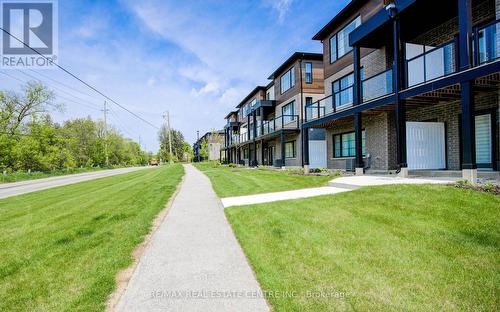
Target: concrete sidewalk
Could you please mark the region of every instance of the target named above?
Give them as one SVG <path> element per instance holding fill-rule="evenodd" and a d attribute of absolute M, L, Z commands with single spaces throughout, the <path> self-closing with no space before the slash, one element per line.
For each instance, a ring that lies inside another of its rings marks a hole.
<path fill-rule="evenodd" d="M 338 193 L 350 191 L 351 190 L 346 188 L 332 187 L 320 187 L 318 188 L 312 188 L 270 193 L 251 195 L 234 197 L 230 197 L 221 199 L 223 204 L 224 208 L 235 206 L 251 205 L 286 200 L 305 198 L 318 196 L 325 195 L 337 194 Z"/>
<path fill-rule="evenodd" d="M 185 165 L 186 176 L 179 193 L 175 199 L 165 220 L 154 234 L 129 283 L 117 306 L 117 311 L 269 311 L 266 301 L 260 296 L 261 290 L 224 214 L 222 204 L 212 189 L 209 179 L 191 165 Z"/>
<path fill-rule="evenodd" d="M 400 178 L 396 176 L 376 176 L 365 175 L 361 176 L 356 176 L 340 177 L 329 182 L 330 186 L 326 187 L 312 188 L 270 193 L 243 196 L 223 198 L 222 201 L 224 208 L 235 206 L 251 205 L 278 201 L 312 197 L 324 195 L 328 195 L 351 191 L 362 187 L 371 186 L 391 185 L 402 184 L 446 184 L 455 182 L 459 179 L 453 178 Z"/>

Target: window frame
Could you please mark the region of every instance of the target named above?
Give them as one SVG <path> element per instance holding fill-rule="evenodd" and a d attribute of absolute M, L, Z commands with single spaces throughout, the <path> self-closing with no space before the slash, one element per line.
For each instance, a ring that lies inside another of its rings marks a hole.
<path fill-rule="evenodd" d="M 345 75 L 335 80 L 331 83 L 332 93 L 332 99 L 335 106 L 338 107 L 348 105 L 352 105 L 354 101 L 354 93 L 353 93 L 352 98 L 353 96 L 353 101 L 350 103 L 346 103 L 339 105 L 337 105 L 336 100 L 336 95 L 341 93 L 351 88 L 353 92 L 354 92 L 354 88 L 353 88 L 355 83 L 354 78 L 354 71 L 350 73 Z M 352 75 L 353 77 L 353 81 L 352 85 L 348 86 L 349 87 L 342 88 L 340 82 L 342 80 Z M 339 91 L 335 92 L 334 84 L 338 82 L 339 84 Z"/>
<path fill-rule="evenodd" d="M 349 45 L 350 49 L 345 52 L 344 54 L 339 56 L 338 41 L 338 34 L 344 30 L 359 18 L 359 25 L 353 29 L 357 29 L 362 23 L 361 15 L 357 15 L 342 28 L 340 29 L 336 32 L 328 39 L 329 45 L 329 61 L 331 65 L 352 51 L 352 47 L 350 46 Z M 332 39 L 335 38 L 335 59 L 332 59 Z"/>
<path fill-rule="evenodd" d="M 355 131 L 347 131 L 349 132 L 345 132 L 334 134 L 332 135 L 333 155 L 332 159 L 339 159 L 352 158 L 356 157 L 355 153 L 354 151 L 354 155 L 343 156 L 343 135 L 354 134 L 355 137 L 355 135 Z M 365 157 L 366 155 L 366 132 L 364 128 L 362 131 L 362 140 L 364 143 L 364 145 L 362 141 L 362 144 L 364 146 L 364 150 L 362 151 L 363 155 L 361 156 Z M 340 138 L 339 144 L 340 142 L 340 156 L 336 156 L 336 137 Z"/>
<path fill-rule="evenodd" d="M 293 66 L 287 70 L 284 74 L 280 76 L 280 94 L 283 94 L 292 89 L 295 87 L 295 66 Z M 289 74 L 290 72 L 290 86 L 288 89 L 284 90 L 283 89 L 283 77 Z"/>
<path fill-rule="evenodd" d="M 287 159 L 293 159 L 297 157 L 296 152 L 297 152 L 296 147 L 296 141 L 294 140 L 290 141 L 285 142 L 285 153 L 284 158 Z M 292 144 L 292 156 L 287 156 L 287 146 L 288 144 Z"/>
<path fill-rule="evenodd" d="M 306 84 L 312 84 L 313 82 L 313 63 L 311 62 L 305 62 L 304 68 L 305 67 L 304 73 L 305 71 L 305 75 L 304 79 Z M 308 64 L 310 67 L 310 73 L 309 73 L 308 72 Z M 308 74 L 309 74 L 309 78 L 308 80 Z"/>

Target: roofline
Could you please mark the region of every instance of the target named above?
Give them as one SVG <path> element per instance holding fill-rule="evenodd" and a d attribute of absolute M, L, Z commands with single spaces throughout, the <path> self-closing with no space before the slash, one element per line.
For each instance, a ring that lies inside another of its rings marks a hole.
<path fill-rule="evenodd" d="M 265 91 L 268 89 L 264 86 L 258 86 L 250 92 L 236 107 L 236 108 L 240 108 L 242 106 L 256 93 L 261 90 Z"/>
<path fill-rule="evenodd" d="M 274 86 L 274 80 L 272 80 L 266 87 L 266 89 L 268 89 L 273 86 Z"/>
<path fill-rule="evenodd" d="M 300 52 L 295 52 L 271 74 L 268 78 L 269 79 L 274 79 L 277 75 L 288 67 L 294 62 L 298 59 L 302 59 L 323 61 L 323 55 L 322 53 Z"/>
<path fill-rule="evenodd" d="M 225 119 L 228 119 L 231 115 L 239 113 L 238 112 L 238 110 L 235 110 L 230 112 L 226 115 L 227 116 L 223 118 Z"/>
<path fill-rule="evenodd" d="M 366 0 L 351 0 L 351 2 L 349 3 L 328 22 L 312 39 L 313 40 L 317 40 L 322 41 L 325 37 L 325 36 L 329 34 L 340 20 L 348 16 L 346 16 L 353 7 L 361 3 Z"/>

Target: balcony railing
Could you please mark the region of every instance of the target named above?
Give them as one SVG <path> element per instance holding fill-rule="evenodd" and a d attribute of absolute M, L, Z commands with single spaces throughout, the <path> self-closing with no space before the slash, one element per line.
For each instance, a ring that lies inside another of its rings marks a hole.
<path fill-rule="evenodd" d="M 457 68 L 456 61 L 457 61 L 456 52 L 456 45 L 455 41 L 452 41 L 431 49 L 406 61 L 407 79 L 407 86 L 410 87 L 424 83 L 439 78 L 443 77 L 456 72 Z"/>
<path fill-rule="evenodd" d="M 306 106 L 305 109 L 305 117 L 306 121 L 308 121 L 319 118 L 334 112 L 333 98 L 331 95 L 311 104 Z"/>
<path fill-rule="evenodd" d="M 299 129 L 299 115 L 283 115 L 274 118 L 263 123 L 263 125 L 257 128 L 258 136 L 265 135 L 273 133 L 282 129 Z"/>
<path fill-rule="evenodd" d="M 500 20 L 498 20 L 478 28 L 477 27 L 474 33 L 474 37 L 479 39 L 477 43 L 475 42 L 474 50 L 480 52 L 476 56 L 476 64 L 481 65 L 488 62 L 496 60 L 500 57 L 500 42 L 499 38 L 500 32 Z"/>
<path fill-rule="evenodd" d="M 385 71 L 375 75 L 362 81 L 361 94 L 362 102 L 365 102 L 379 98 L 393 93 L 393 82 L 392 78 L 393 76 L 393 72 L 392 68 Z"/>

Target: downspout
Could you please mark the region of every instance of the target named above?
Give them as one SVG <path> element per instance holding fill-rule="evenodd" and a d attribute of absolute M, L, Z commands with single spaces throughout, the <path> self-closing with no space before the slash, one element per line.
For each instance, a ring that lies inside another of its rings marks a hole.
<path fill-rule="evenodd" d="M 302 62 L 304 57 L 303 53 L 302 56 L 299 61 L 300 89 L 300 111 L 299 124 L 301 143 L 301 163 L 303 168 L 304 166 L 304 146 L 302 138 L 302 133 L 303 129 L 302 128 L 304 112 L 303 111 L 303 88 L 302 67 Z"/>

